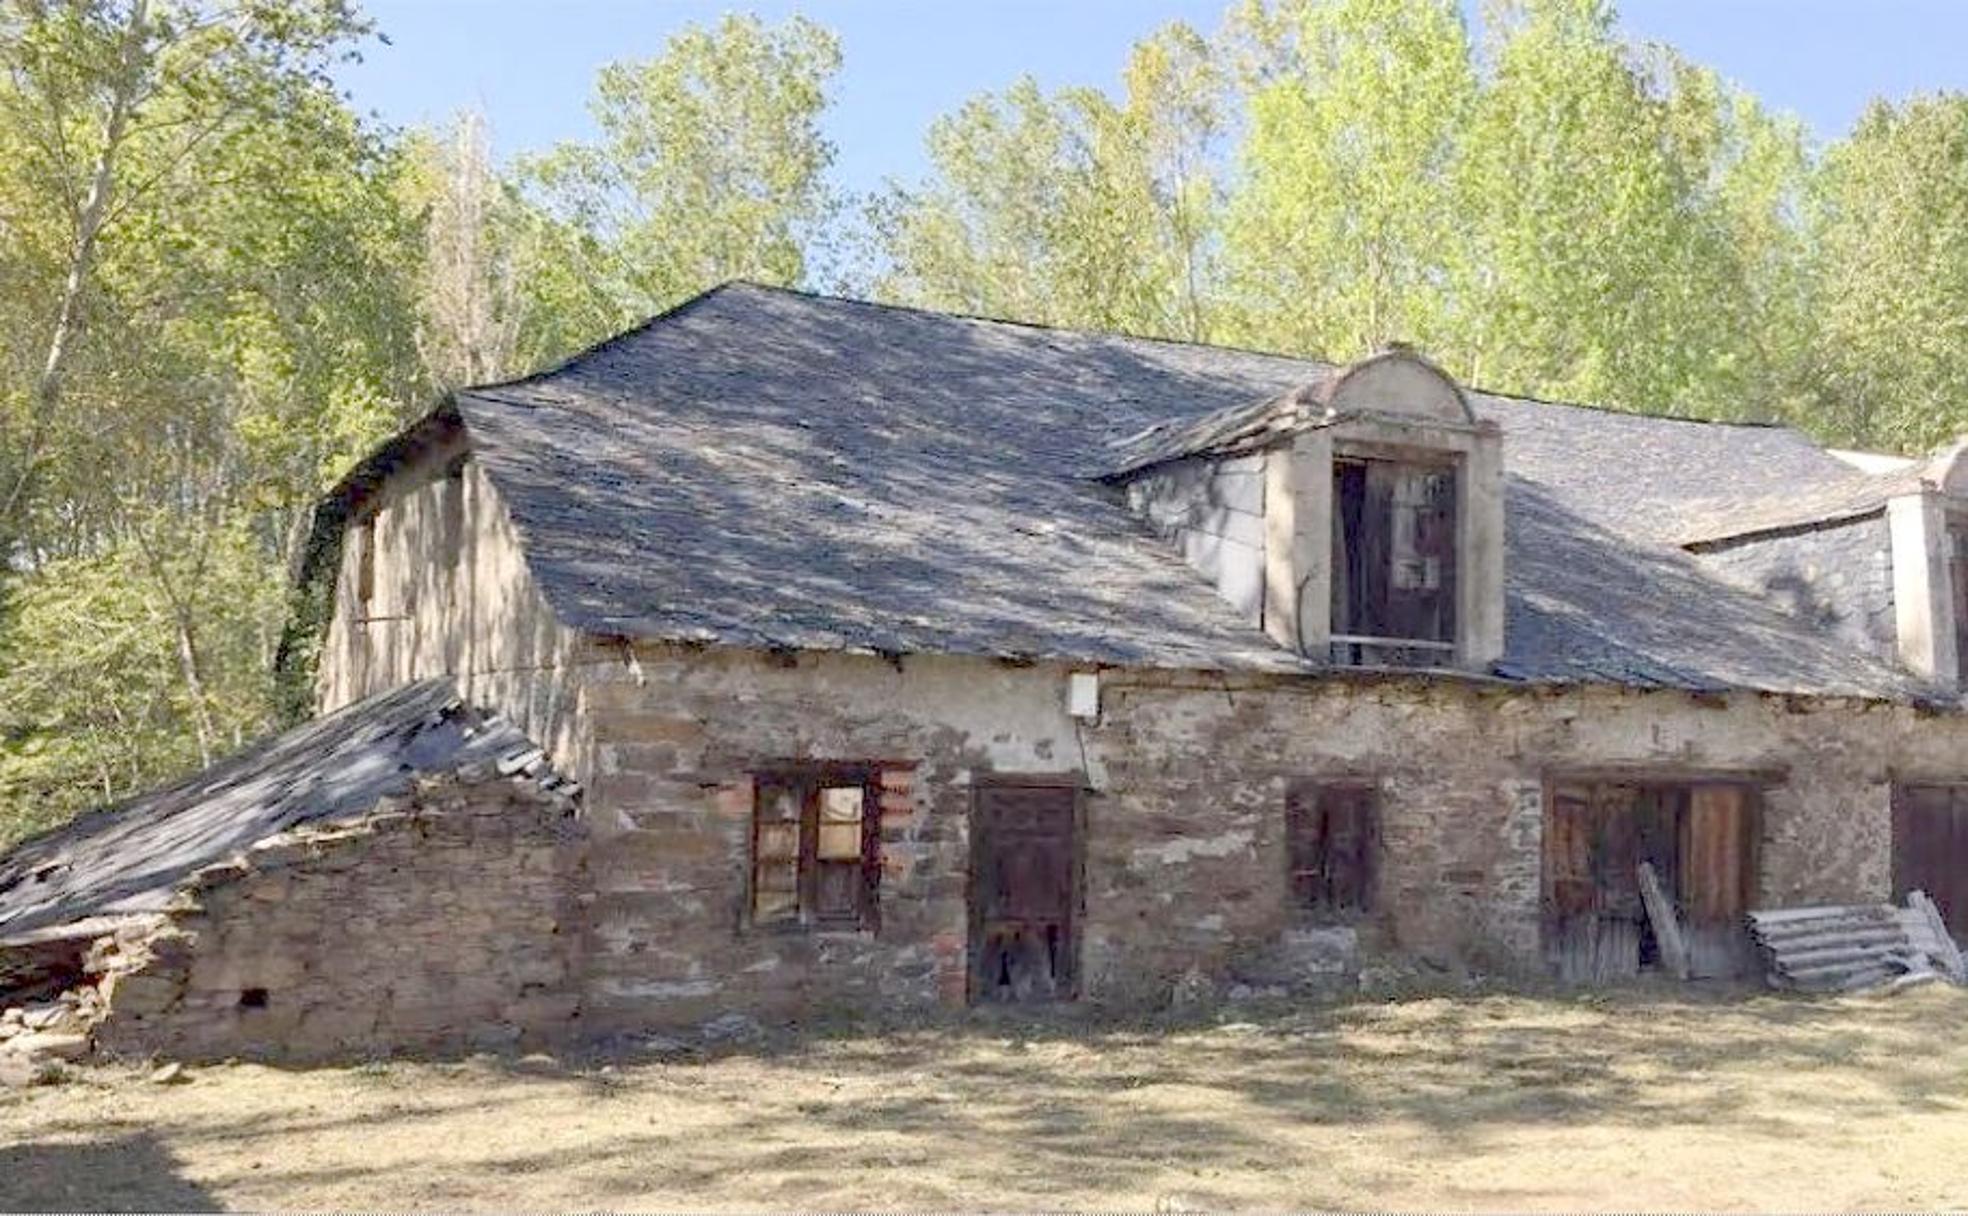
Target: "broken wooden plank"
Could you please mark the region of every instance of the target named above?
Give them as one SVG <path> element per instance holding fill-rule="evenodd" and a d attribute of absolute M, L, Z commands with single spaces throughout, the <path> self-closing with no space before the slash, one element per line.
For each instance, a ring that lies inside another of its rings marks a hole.
<path fill-rule="evenodd" d="M 1844 905 L 1785 909 L 1761 910 L 1752 911 L 1747 914 L 1758 924 L 1775 926 L 1797 921 L 1846 916 L 1860 918 L 1879 919 L 1885 914 L 1883 905 Z"/>
<path fill-rule="evenodd" d="M 1690 978 L 1689 956 L 1675 912 L 1651 863 L 1642 859 L 1636 867 L 1642 901 L 1659 948 L 1663 964 L 1677 979 L 1685 981 Z"/>
<path fill-rule="evenodd" d="M 1908 907 L 1921 915 L 1936 940 L 1927 947 L 1944 976 L 1957 984 L 1968 983 L 1968 967 L 1936 904 L 1923 890 L 1913 890 L 1907 896 Z"/>

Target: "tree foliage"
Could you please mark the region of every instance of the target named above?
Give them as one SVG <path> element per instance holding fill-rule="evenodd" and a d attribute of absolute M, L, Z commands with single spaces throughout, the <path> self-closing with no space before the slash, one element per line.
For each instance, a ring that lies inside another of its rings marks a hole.
<path fill-rule="evenodd" d="M 600 71 L 589 108 L 601 134 L 595 142 L 569 142 L 523 164 L 524 187 L 555 234 L 554 249 L 571 272 L 554 311 L 580 317 L 561 340 L 598 339 L 625 324 L 734 277 L 784 285 L 802 280 L 810 245 L 818 239 L 838 203 L 826 178 L 835 150 L 819 129 L 830 83 L 841 62 L 835 36 L 801 17 L 774 28 L 751 16 L 729 15 L 714 28 L 688 27 L 670 40 L 663 54 L 647 61 L 610 64 Z"/>
<path fill-rule="evenodd" d="M 1205 41 L 1191 29 L 1175 24 L 1134 48 L 1118 101 L 1095 88 L 1072 88 L 1049 96 L 1030 77 L 1015 82 L 1005 93 L 977 98 L 930 129 L 928 147 L 937 178 L 925 189 L 895 187 L 874 204 L 872 217 L 888 270 L 876 290 L 881 294 L 944 309 L 1103 329 L 1127 328 L 1201 339 L 1217 329 L 1206 293 L 1212 280 L 1222 202 L 1211 164 L 1223 126 L 1216 69 Z"/>
<path fill-rule="evenodd" d="M 1964 300 L 1953 214 L 1962 204 L 1958 97 L 1880 108 L 1844 141 L 1814 149 L 1799 124 L 1670 49 L 1623 40 L 1609 0 L 1489 0 L 1477 35 L 1456 0 L 1242 0 L 1212 37 L 1182 31 L 1179 106 L 1138 105 L 1134 65 L 1116 96 L 1085 87 L 1046 94 L 1030 81 L 972 100 L 931 129 L 927 181 L 891 187 L 868 211 L 874 293 L 899 302 L 1345 358 L 1394 340 L 1418 344 L 1463 378 L 1498 391 L 1723 418 L 1788 420 L 1845 442 L 1919 448 L 1968 424 L 1956 376 L 1968 363 L 1957 336 Z M 1180 161 L 1113 155 L 1115 146 L 1184 148 Z M 1129 142 L 1101 139 L 1121 112 L 1145 116 Z M 1168 266 L 1183 266 L 1181 308 L 1169 308 Z M 1140 44 L 1135 64 L 1170 42 L 1166 31 Z"/>
<path fill-rule="evenodd" d="M 1919 452 L 1968 429 L 1968 98 L 1950 94 L 1875 105 L 1847 136 L 1827 144 L 1672 49 L 1622 39 L 1610 0 L 1489 0 L 1476 23 L 1459 0 L 1238 0 L 1213 33 L 1171 24 L 1136 44 L 1113 89 L 1018 80 L 964 103 L 928 130 L 928 175 L 849 201 L 829 180 L 835 152 L 823 128 L 842 48 L 820 25 L 737 16 L 681 31 L 654 58 L 604 67 L 590 99 L 597 135 L 502 163 L 481 118 L 465 114 L 444 130 L 389 131 L 355 115 L 331 76 L 374 32 L 350 0 L 0 0 L 0 840 L 199 764 L 278 722 L 286 704 L 269 671 L 283 628 L 307 632 L 287 588 L 317 497 L 360 455 L 447 390 L 527 373 L 730 277 L 799 285 L 845 265 L 851 286 L 899 303 L 1340 358 L 1408 340 L 1484 388 L 1630 408 L 1793 422 L 1830 441 Z"/>
<path fill-rule="evenodd" d="M 1968 427 L 1968 96 L 1920 96 L 1900 105 L 1874 103 L 1847 139 L 1829 149 L 1815 184 L 1811 222 L 1811 310 L 1821 327 L 1812 370 L 1813 421 L 1836 439 L 1918 450 L 1953 439 Z"/>

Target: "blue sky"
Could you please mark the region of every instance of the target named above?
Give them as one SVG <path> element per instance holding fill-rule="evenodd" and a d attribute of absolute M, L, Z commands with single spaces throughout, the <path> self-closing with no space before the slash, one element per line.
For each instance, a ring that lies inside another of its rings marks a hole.
<path fill-rule="evenodd" d="M 358 107 L 396 125 L 439 121 L 463 105 L 486 112 L 501 157 L 591 132 L 584 105 L 595 69 L 606 61 L 655 55 L 669 34 L 688 22 L 705 23 L 736 7 L 776 20 L 798 10 L 837 31 L 845 60 L 828 129 L 838 147 L 837 180 L 849 190 L 872 190 L 886 177 L 915 178 L 923 168 L 922 137 L 930 121 L 979 91 L 1001 87 L 1023 71 L 1051 86 L 1084 82 L 1112 88 L 1131 43 L 1171 19 L 1215 29 L 1227 0 L 818 0 L 745 4 L 696 0 L 369 0 L 366 6 L 393 44 L 369 46 L 365 61 L 341 74 Z M 1669 43 L 1801 118 L 1824 139 L 1844 132 L 1870 97 L 1968 87 L 1968 0 L 1628 0 L 1620 6 L 1623 27 L 1634 37 Z"/>

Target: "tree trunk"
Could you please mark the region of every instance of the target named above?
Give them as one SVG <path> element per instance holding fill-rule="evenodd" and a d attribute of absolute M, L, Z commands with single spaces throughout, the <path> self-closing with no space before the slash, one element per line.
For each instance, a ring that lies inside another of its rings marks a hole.
<path fill-rule="evenodd" d="M 117 75 L 112 84 L 103 137 L 92 171 L 88 191 L 74 220 L 74 241 L 46 354 L 34 388 L 30 434 L 13 484 L 0 508 L 0 528 L 16 518 L 30 489 L 46 437 L 60 404 L 64 374 L 83 326 L 82 309 L 92 280 L 97 245 L 115 187 L 118 160 L 145 67 L 149 0 L 134 0 L 122 38 Z"/>

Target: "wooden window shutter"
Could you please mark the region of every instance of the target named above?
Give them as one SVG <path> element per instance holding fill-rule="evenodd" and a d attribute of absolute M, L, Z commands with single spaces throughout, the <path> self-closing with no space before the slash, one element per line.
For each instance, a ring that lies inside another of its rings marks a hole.
<path fill-rule="evenodd" d="M 1374 788 L 1359 784 L 1295 783 L 1286 793 L 1287 859 L 1292 902 L 1299 910 L 1319 916 L 1346 917 L 1372 911 L 1378 852 L 1378 829 Z"/>

